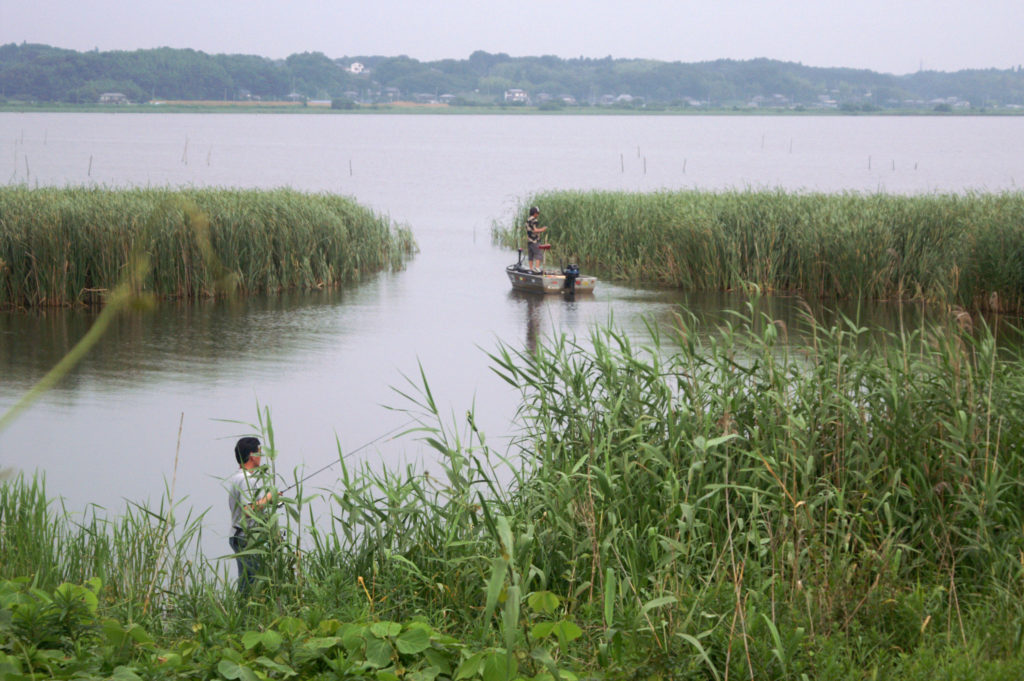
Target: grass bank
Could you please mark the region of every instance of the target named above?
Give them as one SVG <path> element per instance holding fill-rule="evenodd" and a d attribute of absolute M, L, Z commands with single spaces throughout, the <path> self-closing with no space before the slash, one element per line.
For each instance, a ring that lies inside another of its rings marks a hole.
<path fill-rule="evenodd" d="M 290 190 L 170 189 L 37 188 L 0 186 L 0 307 L 63 306 L 99 300 L 131 270 L 137 288 L 165 298 L 209 297 L 229 290 L 250 293 L 335 286 L 387 268 L 399 267 L 415 247 L 410 231 L 344 197 L 326 194 L 306 194 Z M 129 268 L 134 257 L 141 265 Z"/>
<path fill-rule="evenodd" d="M 904 196 L 886 195 L 791 193 L 780 191 L 687 191 L 646 193 L 557 191 L 530 197 L 511 225 L 496 227 L 495 238 L 511 248 L 522 244 L 526 205 L 539 205 L 556 258 L 575 254 L 583 264 L 610 278 L 659 284 L 694 290 L 733 290 L 755 284 L 763 290 L 801 294 L 809 299 L 926 300 L 978 310 L 1023 312 L 1024 302 L 1024 193 Z"/>
<path fill-rule="evenodd" d="M 846 319 L 828 328 L 808 319 L 807 342 L 796 348 L 786 343 L 787 329 L 770 319 L 741 314 L 709 335 L 687 318 L 639 343 L 610 329 L 596 329 L 588 340 L 557 339 L 529 354 L 504 347 L 492 355 L 494 371 L 521 390 L 521 438 L 510 453 L 491 449 L 470 412 L 450 424 L 441 416 L 426 378 L 402 389 L 420 425 L 417 434 L 437 454 L 441 475 L 344 464 L 325 495 L 331 514 L 306 533 L 308 489 L 284 496 L 282 513 L 264 519 L 255 550 L 265 561 L 255 592 L 245 600 L 233 595 L 224 561 L 208 568 L 193 543 L 208 518 L 177 518 L 173 502 L 110 522 L 64 516 L 37 482 L 14 479 L 0 488 L 0 609 L 0 664 L 16 673 L 158 676 L 451 679 L 708 679 L 1019 678 L 1024 671 L 1023 477 L 1024 359 L 1018 339 L 1002 348 L 990 332 L 938 327 L 873 334 Z M 252 427 L 263 436 L 279 490 L 288 484 L 268 417 Z"/>

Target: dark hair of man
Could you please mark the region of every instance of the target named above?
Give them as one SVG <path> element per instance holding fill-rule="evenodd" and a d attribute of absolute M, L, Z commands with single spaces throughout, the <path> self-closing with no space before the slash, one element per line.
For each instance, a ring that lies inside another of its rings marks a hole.
<path fill-rule="evenodd" d="M 539 213 L 539 208 L 535 206 L 531 207 L 529 211 L 529 215 L 532 216 Z"/>
<path fill-rule="evenodd" d="M 261 445 L 259 439 L 254 437 L 243 437 L 236 442 L 235 451 L 235 457 L 237 462 L 241 465 L 247 463 L 251 455 L 258 451 Z"/>

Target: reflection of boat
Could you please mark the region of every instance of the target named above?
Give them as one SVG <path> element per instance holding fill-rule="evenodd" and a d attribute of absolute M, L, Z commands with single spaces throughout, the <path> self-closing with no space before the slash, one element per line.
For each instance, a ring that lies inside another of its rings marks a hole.
<path fill-rule="evenodd" d="M 546 270 L 538 271 L 532 270 L 522 265 L 522 250 L 519 250 L 519 261 L 505 268 L 513 289 L 522 291 L 549 294 L 547 293 L 592 293 L 597 283 L 596 277 L 580 274 L 578 266 L 574 264 L 569 264 L 559 271 L 555 270 Z"/>

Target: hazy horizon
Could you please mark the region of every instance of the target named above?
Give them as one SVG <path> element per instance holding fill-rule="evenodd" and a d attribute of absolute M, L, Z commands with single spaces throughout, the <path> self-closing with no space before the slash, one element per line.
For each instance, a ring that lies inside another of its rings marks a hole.
<path fill-rule="evenodd" d="M 1017 0 L 966 1 L 962 0 L 863 0 L 857 4 L 834 0 L 655 0 L 627 3 L 616 0 L 493 0 L 487 3 L 453 0 L 436 5 L 381 0 L 371 3 L 332 0 L 223 0 L 213 3 L 190 0 L 155 0 L 146 4 L 122 0 L 36 0 L 32 3 L 0 3 L 0 43 L 40 43 L 79 51 L 190 48 L 213 54 L 247 54 L 277 59 L 304 52 L 321 52 L 332 58 L 405 55 L 418 60 L 465 59 L 476 50 L 510 55 L 638 59 L 679 62 L 766 58 L 818 67 L 841 67 L 904 75 L 921 70 L 1005 69 L 1024 64 L 1024 43 L 1018 34 L 1024 23 L 1024 2 Z"/>

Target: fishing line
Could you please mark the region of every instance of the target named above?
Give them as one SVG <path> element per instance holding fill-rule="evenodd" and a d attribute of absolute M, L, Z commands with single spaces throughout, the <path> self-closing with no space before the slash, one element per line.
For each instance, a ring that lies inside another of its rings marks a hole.
<path fill-rule="evenodd" d="M 387 438 L 392 434 L 409 426 L 417 422 L 417 419 L 412 419 L 386 432 L 372 440 L 349 452 L 341 456 L 330 463 L 322 467 L 293 484 L 279 492 L 282 494 L 291 490 L 342 461 L 352 456 L 362 450 L 386 438 L 390 441 L 395 438 Z"/>

